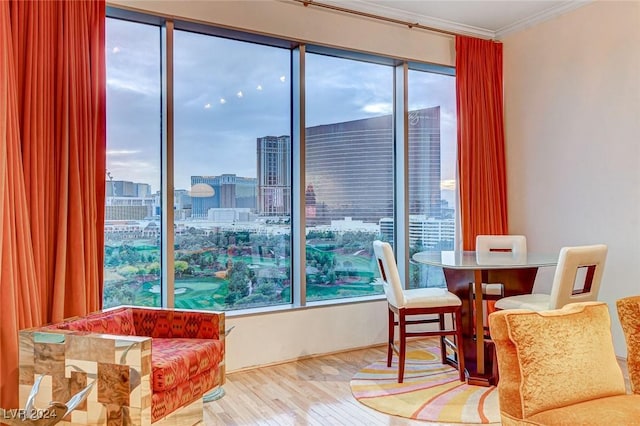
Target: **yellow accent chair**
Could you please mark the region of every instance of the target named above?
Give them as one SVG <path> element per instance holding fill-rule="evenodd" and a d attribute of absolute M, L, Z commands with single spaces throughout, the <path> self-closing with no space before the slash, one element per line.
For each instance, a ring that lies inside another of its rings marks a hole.
<path fill-rule="evenodd" d="M 627 354 L 627 368 L 628 368 L 632 391 L 636 394 L 640 394 L 640 296 L 631 296 L 619 300 L 616 302 L 618 314 L 625 336 L 628 351 Z"/>
<path fill-rule="evenodd" d="M 502 424 L 507 426 L 512 425 L 640 425 L 640 395 L 630 395 L 626 393 L 625 381 L 614 351 L 608 306 L 602 302 L 581 302 L 568 304 L 561 309 L 538 312 L 524 309 L 497 311 L 489 315 L 490 330 L 496 349 L 500 379 L 498 387 Z"/>

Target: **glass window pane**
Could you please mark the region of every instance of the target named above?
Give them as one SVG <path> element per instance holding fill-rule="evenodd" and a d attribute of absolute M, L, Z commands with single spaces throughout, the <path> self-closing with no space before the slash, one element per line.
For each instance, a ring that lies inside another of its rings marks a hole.
<path fill-rule="evenodd" d="M 306 263 L 307 301 L 377 294 L 382 292 L 382 287 L 373 283 L 378 273 L 377 266 L 373 259 L 372 242 L 381 237 L 380 221 L 393 217 L 394 202 L 393 195 L 393 67 L 315 54 L 308 54 L 306 58 L 306 182 Z"/>
<path fill-rule="evenodd" d="M 175 200 L 175 303 L 177 308 L 212 309 L 237 309 L 291 303 L 290 268 L 291 159 L 290 116 L 291 95 L 290 82 L 291 54 L 289 50 L 185 31 L 175 31 L 174 44 Z"/>
<path fill-rule="evenodd" d="M 159 219 L 160 159 L 161 94 L 160 73 L 160 27 L 107 18 L 106 25 L 107 102 L 107 159 L 105 227 L 104 289 L 103 298 L 104 308 L 124 304 L 160 306 L 160 223 Z"/>
<path fill-rule="evenodd" d="M 409 99 L 409 232 L 410 255 L 422 250 L 453 250 L 455 239 L 455 206 L 456 140 L 457 130 L 455 104 L 455 77 L 446 75 L 410 70 L 408 83 Z M 442 269 L 411 263 L 410 268 L 409 288 L 421 287 L 445 286 Z"/>

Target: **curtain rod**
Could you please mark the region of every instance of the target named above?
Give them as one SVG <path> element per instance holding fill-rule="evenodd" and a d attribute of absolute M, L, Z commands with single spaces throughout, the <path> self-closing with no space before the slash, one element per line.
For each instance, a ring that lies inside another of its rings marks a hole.
<path fill-rule="evenodd" d="M 403 25 L 409 28 L 416 28 L 454 36 L 458 35 L 457 33 L 436 28 L 397 19 L 360 11 L 330 4 L 318 2 L 314 0 L 292 0 L 302 4 L 306 7 L 311 5 L 332 10 L 355 15 L 364 17 L 388 22 Z"/>

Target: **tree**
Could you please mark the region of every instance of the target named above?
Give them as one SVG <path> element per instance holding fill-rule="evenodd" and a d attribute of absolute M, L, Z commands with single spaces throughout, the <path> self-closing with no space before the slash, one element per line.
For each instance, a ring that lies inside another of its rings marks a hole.
<path fill-rule="evenodd" d="M 104 308 L 107 308 L 125 304 L 126 305 L 130 305 L 134 304 L 135 300 L 134 292 L 130 285 L 126 282 L 113 285 L 106 285 L 104 288 L 104 293 L 103 298 L 104 304 Z"/>
<path fill-rule="evenodd" d="M 277 286 L 275 282 L 270 281 L 264 281 L 257 285 L 254 294 L 261 294 L 271 299 L 275 299 L 275 296 L 277 296 Z"/>
<path fill-rule="evenodd" d="M 117 269 L 118 274 L 119 274 L 125 277 L 130 277 L 136 275 L 138 272 L 138 268 L 132 265 L 125 265 Z"/>
<path fill-rule="evenodd" d="M 160 273 L 160 263 L 158 262 L 153 262 L 146 266 L 146 271 L 148 274 L 157 275 Z"/>
<path fill-rule="evenodd" d="M 176 273 L 179 277 L 186 273 L 189 269 L 189 264 L 185 261 L 179 260 L 174 262 L 174 268 Z"/>
<path fill-rule="evenodd" d="M 233 301 L 234 303 L 239 299 L 246 297 L 249 293 L 250 277 L 250 272 L 246 263 L 242 261 L 236 261 L 232 266 L 229 271 L 228 277 L 229 281 L 228 286 L 228 294 L 224 301 Z"/>

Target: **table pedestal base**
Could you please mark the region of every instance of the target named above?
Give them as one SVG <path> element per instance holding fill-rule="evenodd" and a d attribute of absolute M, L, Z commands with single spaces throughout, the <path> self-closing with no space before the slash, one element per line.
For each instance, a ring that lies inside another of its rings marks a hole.
<path fill-rule="evenodd" d="M 484 372 L 478 373 L 478 343 L 475 337 L 475 323 L 482 324 L 482 318 L 474 318 L 474 310 L 470 303 L 469 284 L 475 282 L 477 274 L 486 283 L 503 283 L 505 296 L 531 293 L 537 272 L 537 268 L 475 270 L 463 269 L 455 269 L 443 268 L 445 278 L 448 290 L 458 296 L 462 301 L 462 315 L 465 365 L 467 372 L 467 383 L 473 385 L 487 386 L 496 385 L 498 381 L 498 371 L 494 358 L 494 351 L 493 342 L 484 339 L 484 360 L 481 359 Z M 482 316 L 484 312 L 480 311 L 476 314 Z M 482 328 L 479 332 L 485 332 Z"/>

